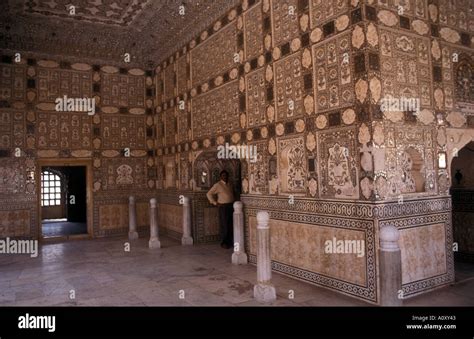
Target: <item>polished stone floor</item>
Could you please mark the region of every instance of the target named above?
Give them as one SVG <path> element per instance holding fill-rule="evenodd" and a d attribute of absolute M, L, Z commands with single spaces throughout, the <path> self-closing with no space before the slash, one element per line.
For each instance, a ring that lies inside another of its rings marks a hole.
<path fill-rule="evenodd" d="M 44 237 L 66 236 L 71 235 L 83 234 L 87 234 L 87 224 L 83 222 L 70 222 L 61 220 L 61 221 L 48 220 L 42 222 L 42 233 Z"/>
<path fill-rule="evenodd" d="M 231 250 L 225 250 L 216 245 L 181 246 L 177 241 L 162 237 L 162 249 L 152 250 L 147 249 L 147 239 L 140 239 L 132 244 L 130 252 L 123 251 L 126 238 L 116 238 L 85 240 L 43 245 L 39 256 L 35 259 L 25 255 L 0 255 L 0 306 L 208 306 L 260 306 L 253 298 L 253 285 L 256 281 L 256 267 L 252 265 L 236 266 L 230 264 Z M 278 306 L 370 306 L 365 302 L 274 273 L 273 282 L 277 290 L 277 301 L 272 304 Z M 458 265 L 460 280 L 453 285 L 445 287 L 424 295 L 405 300 L 405 306 L 474 306 L 474 265 Z M 294 299 L 288 299 L 290 290 L 294 290 Z M 70 298 L 75 293 L 75 299 Z"/>

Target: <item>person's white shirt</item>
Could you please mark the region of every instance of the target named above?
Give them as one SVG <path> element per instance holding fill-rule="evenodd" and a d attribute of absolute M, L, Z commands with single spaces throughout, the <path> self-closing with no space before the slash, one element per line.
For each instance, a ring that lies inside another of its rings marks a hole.
<path fill-rule="evenodd" d="M 207 193 L 207 197 L 210 203 L 214 205 L 221 204 L 226 204 L 234 202 L 234 197 L 232 184 L 229 182 L 226 183 L 223 179 L 214 184 L 212 187 Z M 217 200 L 215 199 L 214 195 L 217 195 Z"/>

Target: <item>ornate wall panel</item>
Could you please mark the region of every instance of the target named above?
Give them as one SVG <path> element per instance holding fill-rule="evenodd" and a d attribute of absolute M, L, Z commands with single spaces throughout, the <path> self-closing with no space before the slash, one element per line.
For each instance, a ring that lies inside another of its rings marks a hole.
<path fill-rule="evenodd" d="M 188 66 L 187 62 L 188 54 L 185 54 L 176 60 L 176 65 L 177 69 L 176 74 L 176 81 L 177 79 L 176 85 L 178 94 L 182 94 L 186 92 L 188 87 L 187 85 L 188 81 Z"/>
<path fill-rule="evenodd" d="M 432 107 L 432 90 L 431 75 L 430 46 L 429 39 L 411 35 L 387 29 L 380 29 L 380 36 L 381 70 L 384 95 L 390 95 L 396 98 L 404 97 L 420 99 L 421 107 Z"/>
<path fill-rule="evenodd" d="M 190 130 L 191 132 L 191 115 L 189 102 L 186 102 L 185 107 L 184 109 L 176 108 L 177 114 L 177 123 L 178 128 L 177 132 L 178 138 L 177 142 L 180 143 L 190 140 L 191 135 Z"/>
<path fill-rule="evenodd" d="M 265 78 L 265 71 L 262 67 L 261 69 L 257 70 L 246 75 L 247 106 L 247 127 L 252 127 L 261 125 L 265 124 L 266 120 L 267 96 L 267 92 Z"/>
<path fill-rule="evenodd" d="M 449 26 L 458 29 L 466 31 L 471 31 L 474 26 L 474 16 L 473 12 L 474 8 L 472 1 L 466 0 L 458 0 L 454 1 L 439 1 L 438 5 L 439 17 L 439 22 L 443 25 Z"/>
<path fill-rule="evenodd" d="M 294 193 L 305 193 L 307 184 L 307 159 L 305 151 L 303 135 L 299 137 L 278 139 L 278 168 L 279 174 L 280 192 L 284 194 L 287 193 L 291 194 Z"/>
<path fill-rule="evenodd" d="M 0 149 L 10 149 L 24 146 L 26 133 L 25 128 L 25 115 L 23 112 L 9 111 L 0 111 Z"/>
<path fill-rule="evenodd" d="M 26 85 L 26 70 L 25 66 L 1 64 L 0 67 L 0 72 L 1 76 L 0 81 L 0 100 L 4 100 L 9 102 L 18 101 L 25 101 Z"/>
<path fill-rule="evenodd" d="M 31 211 L 27 209 L 23 209 L 19 210 L 5 211 L 0 211 L 0 237 L 4 238 L 9 237 L 22 237 L 30 234 Z"/>
<path fill-rule="evenodd" d="M 103 181 L 102 184 L 102 190 L 131 190 L 146 189 L 146 179 L 147 175 L 146 159 L 142 158 L 138 158 L 134 159 L 130 158 L 117 158 L 113 159 L 102 159 L 102 163 L 101 168 Z"/>
<path fill-rule="evenodd" d="M 298 11 L 298 0 L 292 0 L 284 1 L 276 0 L 271 0 L 272 26 L 272 30 L 273 46 L 276 47 L 290 41 L 299 36 Z"/>
<path fill-rule="evenodd" d="M 99 226 L 101 230 L 104 230 L 116 228 L 123 228 L 128 227 L 129 218 L 128 213 L 128 206 L 125 204 L 111 204 L 109 205 L 104 205 L 99 207 Z"/>
<path fill-rule="evenodd" d="M 126 228 L 128 231 L 129 225 L 129 209 L 128 204 L 110 203 L 112 204 L 106 204 L 99 206 L 98 210 L 99 216 L 99 229 L 102 231 L 106 231 L 122 229 Z M 140 227 L 149 225 L 149 204 L 145 202 L 136 202 L 136 208 L 137 226 Z"/>
<path fill-rule="evenodd" d="M 167 101 L 175 97 L 175 65 L 174 63 L 169 65 L 165 68 L 163 72 L 164 84 L 164 90 L 163 95 L 164 101 Z"/>
<path fill-rule="evenodd" d="M 400 13 L 404 13 L 402 15 L 422 18 L 426 18 L 428 15 L 427 5 L 428 5 L 426 1 L 422 0 L 409 0 L 405 1 L 391 0 L 379 0 L 377 3 L 379 6 L 389 8 L 394 10 L 398 12 L 399 8 L 401 7 Z"/>
<path fill-rule="evenodd" d="M 118 74 L 112 74 L 102 73 L 101 94 L 101 101 L 103 106 L 127 107 L 131 108 L 136 107 L 145 107 L 145 81 L 144 77 Z"/>
<path fill-rule="evenodd" d="M 159 228 L 163 229 L 170 230 L 176 234 L 182 234 L 183 230 L 183 207 L 180 205 L 174 205 L 162 203 L 159 203 L 157 208 L 159 212 L 158 215 L 158 222 Z"/>
<path fill-rule="evenodd" d="M 240 125 L 239 118 L 239 81 L 231 81 L 225 85 L 192 99 L 192 110 L 193 138 L 200 138 L 206 136 L 212 136 L 232 131 L 238 129 Z"/>
<path fill-rule="evenodd" d="M 146 149 L 146 118 L 142 116 L 118 115 L 104 115 L 101 120 L 102 144 L 102 149 L 116 149 L 120 148 L 141 149 Z"/>
<path fill-rule="evenodd" d="M 349 106 L 353 104 L 354 100 L 354 92 L 353 75 L 351 69 L 352 59 L 350 47 L 351 37 L 349 33 L 344 33 L 313 46 L 314 83 L 314 87 L 316 102 L 316 111 L 320 112 Z"/>
<path fill-rule="evenodd" d="M 275 103 L 277 114 L 277 121 L 280 121 L 302 115 L 304 111 L 303 108 L 303 102 L 304 88 L 302 72 L 301 57 L 301 53 L 296 53 L 274 63 L 275 85 L 274 84 L 275 94 Z"/>
<path fill-rule="evenodd" d="M 186 190 L 190 188 L 190 181 L 192 177 L 192 167 L 189 161 L 189 157 L 188 153 L 182 153 L 180 154 L 179 165 L 179 188 L 182 190 Z"/>
<path fill-rule="evenodd" d="M 249 60 L 263 54 L 263 18 L 262 14 L 261 3 L 257 1 L 256 5 L 244 13 L 244 20 L 245 42 L 245 52 L 246 60 Z"/>
<path fill-rule="evenodd" d="M 164 112 L 165 134 L 165 145 L 172 146 L 176 144 L 177 122 L 176 115 L 176 111 L 174 107 L 170 108 Z"/>
<path fill-rule="evenodd" d="M 16 194 L 25 192 L 26 178 L 26 170 L 23 159 L 18 159 L 12 158 L 10 159 L 2 159 L 0 166 L 0 182 L 2 183 L 0 186 L 0 194 Z"/>
<path fill-rule="evenodd" d="M 402 251 L 402 287 L 405 297 L 418 294 L 449 283 L 454 282 L 453 237 L 451 219 L 451 198 L 422 199 L 407 201 L 401 204 L 396 202 L 382 206 L 376 214 L 380 216 L 379 227 L 384 227 L 392 224 L 400 230 L 400 247 Z"/>
<path fill-rule="evenodd" d="M 39 112 L 37 122 L 37 149 L 90 149 L 92 146 L 91 142 L 92 134 L 92 117 L 84 113 L 73 113 L 45 112 Z"/>
<path fill-rule="evenodd" d="M 310 0 L 311 23 L 311 27 L 314 27 L 330 19 L 342 14 L 346 14 L 349 9 L 349 2 L 346 0 L 332 0 L 328 1 L 324 0 Z"/>
<path fill-rule="evenodd" d="M 396 126 L 387 123 L 386 131 L 387 135 L 385 142 L 385 171 L 377 171 L 375 183 L 376 195 L 381 199 L 392 197 L 398 197 L 403 194 L 422 193 L 436 193 L 436 188 L 435 149 L 433 133 L 433 127 L 411 126 Z"/>
<path fill-rule="evenodd" d="M 269 194 L 269 186 L 268 184 L 270 179 L 269 166 L 269 160 L 268 147 L 267 142 L 258 142 L 251 145 L 257 147 L 257 161 L 253 163 L 249 161 L 248 167 L 249 179 L 249 194 Z"/>
<path fill-rule="evenodd" d="M 52 69 L 37 67 L 38 77 L 38 102 L 54 102 L 58 98 L 62 98 L 64 95 L 70 98 L 92 98 L 92 74 L 89 72 L 84 72 L 59 69 Z"/>
<path fill-rule="evenodd" d="M 357 141 L 355 129 L 351 128 L 349 129 L 343 129 L 336 131 L 321 132 L 317 133 L 319 162 L 318 166 L 319 174 L 320 197 L 348 199 L 359 199 L 359 174 Z"/>
<path fill-rule="evenodd" d="M 339 239 L 346 239 L 366 241 L 366 231 L 361 228 L 357 229 L 341 228 L 327 227 L 323 225 L 317 225 L 294 222 L 290 223 L 284 220 L 271 219 L 270 223 L 271 235 L 271 257 L 273 261 L 293 267 L 297 267 L 301 269 L 348 283 L 364 287 L 367 285 L 367 259 L 363 256 L 359 257 L 355 254 L 347 254 L 335 255 L 331 253 L 325 253 L 325 242 L 334 238 Z M 251 242 L 249 253 L 256 257 L 256 228 L 257 222 L 255 217 L 249 217 L 249 229 Z"/>
<path fill-rule="evenodd" d="M 177 186 L 178 172 L 177 164 L 176 163 L 175 156 L 165 156 L 167 157 L 163 157 L 164 173 L 164 187 L 165 189 L 172 188 L 176 188 Z"/>
<path fill-rule="evenodd" d="M 288 199 L 284 197 L 276 198 L 244 196 L 243 201 L 245 208 L 245 225 L 246 249 L 249 253 L 249 262 L 256 264 L 255 245 L 255 219 L 258 210 L 267 210 L 270 214 L 272 269 L 308 282 L 319 285 L 372 302 L 377 303 L 377 291 L 376 242 L 377 242 L 374 223 L 368 216 L 373 215 L 371 206 L 366 204 L 357 205 L 350 203 L 318 201 L 304 198 L 295 200 L 295 204 L 289 207 Z M 339 239 L 359 239 L 365 241 L 365 257 L 358 258 L 354 255 L 347 254 L 341 255 L 346 257 L 329 256 L 323 252 L 324 241 L 335 237 Z"/>
<path fill-rule="evenodd" d="M 441 223 L 413 228 L 402 229 L 400 232 L 400 242 L 402 262 L 402 284 L 410 283 L 446 273 L 447 269 L 446 246 L 446 238 L 445 225 Z"/>
<path fill-rule="evenodd" d="M 195 86 L 204 82 L 222 73 L 235 65 L 234 54 L 238 53 L 237 44 L 237 32 L 236 23 L 234 22 L 223 28 L 217 33 L 208 38 L 208 40 L 198 45 L 195 49 L 191 50 L 191 78 L 192 86 Z"/>

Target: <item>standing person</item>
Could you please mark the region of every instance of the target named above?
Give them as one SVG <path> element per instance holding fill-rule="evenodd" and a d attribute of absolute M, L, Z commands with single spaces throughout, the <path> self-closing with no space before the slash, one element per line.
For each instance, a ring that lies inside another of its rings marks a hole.
<path fill-rule="evenodd" d="M 233 210 L 234 194 L 232 185 L 229 181 L 229 173 L 224 170 L 220 172 L 220 181 L 213 185 L 213 187 L 207 192 L 207 197 L 211 204 L 218 206 L 219 212 L 219 217 L 221 236 L 222 241 L 220 247 L 228 249 L 233 247 Z M 217 194 L 217 200 L 213 197 Z"/>

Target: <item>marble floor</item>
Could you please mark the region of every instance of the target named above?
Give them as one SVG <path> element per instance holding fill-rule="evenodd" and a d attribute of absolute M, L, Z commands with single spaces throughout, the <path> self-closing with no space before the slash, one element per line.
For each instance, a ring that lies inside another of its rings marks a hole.
<path fill-rule="evenodd" d="M 87 224 L 84 222 L 74 222 L 62 221 L 49 220 L 42 222 L 42 233 L 44 237 L 66 236 L 70 235 L 83 234 L 87 234 Z"/>
<path fill-rule="evenodd" d="M 182 246 L 174 240 L 162 238 L 162 249 L 152 250 L 147 249 L 147 238 L 132 243 L 130 252 L 124 251 L 125 236 L 105 239 L 85 240 L 43 245 L 37 259 L 24 255 L 0 255 L 0 306 L 256 306 L 261 305 L 253 299 L 253 285 L 256 281 L 256 267 L 252 265 L 236 266 L 230 264 L 231 250 L 226 250 L 217 245 Z M 277 290 L 277 300 L 271 305 L 280 306 L 371 306 L 365 302 L 274 273 L 273 282 Z M 474 265 L 462 264 L 460 268 L 459 280 L 454 284 L 420 296 L 403 301 L 406 306 L 474 306 Z M 289 290 L 294 290 L 294 299 L 289 299 Z"/>

